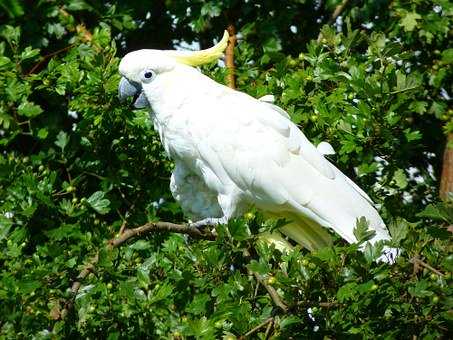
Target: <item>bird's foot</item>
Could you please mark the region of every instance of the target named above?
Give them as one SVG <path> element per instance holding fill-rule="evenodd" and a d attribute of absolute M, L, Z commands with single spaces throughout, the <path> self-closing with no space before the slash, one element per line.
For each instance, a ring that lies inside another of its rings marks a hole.
<path fill-rule="evenodd" d="M 226 224 L 228 221 L 226 217 L 222 217 L 220 218 L 206 218 L 199 221 L 189 223 L 189 226 L 192 227 L 200 228 L 208 226 L 213 226 L 221 224 Z"/>
<path fill-rule="evenodd" d="M 377 262 L 383 262 L 387 263 L 391 265 L 395 263 L 397 257 L 400 255 L 401 251 L 400 249 L 396 248 L 394 248 L 384 247 L 382 254 L 377 260 Z"/>

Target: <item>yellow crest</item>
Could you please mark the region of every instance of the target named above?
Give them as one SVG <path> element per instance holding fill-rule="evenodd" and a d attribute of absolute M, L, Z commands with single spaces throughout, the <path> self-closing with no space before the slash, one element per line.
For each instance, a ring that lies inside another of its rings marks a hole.
<path fill-rule="evenodd" d="M 197 51 L 177 51 L 173 50 L 165 51 L 165 54 L 175 59 L 179 62 L 187 65 L 194 66 L 198 66 L 209 63 L 218 59 L 221 57 L 228 44 L 229 35 L 227 31 L 225 30 L 221 41 L 214 46 L 208 49 Z"/>

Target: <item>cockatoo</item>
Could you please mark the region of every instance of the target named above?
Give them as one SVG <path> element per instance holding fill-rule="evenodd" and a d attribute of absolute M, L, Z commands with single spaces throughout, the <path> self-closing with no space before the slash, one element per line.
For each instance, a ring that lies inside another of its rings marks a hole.
<path fill-rule="evenodd" d="M 330 245 L 332 241 L 328 228 L 333 230 L 350 243 L 357 241 L 353 233 L 357 220 L 364 216 L 375 233 L 370 243 L 391 239 L 385 225 L 367 194 L 324 157 L 322 150 L 316 148 L 290 119 L 284 110 L 273 104 L 273 96 L 266 96 L 259 100 L 218 83 L 201 73 L 196 67 L 216 60 L 222 56 L 229 40 L 227 31 L 220 42 L 213 47 L 199 51 L 184 51 L 143 49 L 128 53 L 120 60 L 119 71 L 122 77 L 119 86 L 119 96 L 121 100 L 134 95 L 136 108 L 150 107 L 152 121 L 167 154 L 176 163 L 170 182 L 171 192 L 186 214 L 196 221 L 195 226 L 224 223 L 254 207 L 262 211 L 268 216 L 283 218 L 290 222 L 279 229 L 281 233 L 312 251 Z M 396 249 L 387 248 L 381 259 L 391 262 L 397 254 Z M 277 244 L 284 239 L 276 237 Z M 327 147 L 327 154 L 334 150 Z"/>

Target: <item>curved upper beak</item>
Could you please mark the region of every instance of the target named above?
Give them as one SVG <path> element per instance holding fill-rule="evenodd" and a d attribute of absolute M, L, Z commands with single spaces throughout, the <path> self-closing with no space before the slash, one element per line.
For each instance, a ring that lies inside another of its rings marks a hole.
<path fill-rule="evenodd" d="M 119 99 L 123 102 L 127 98 L 133 96 L 134 98 L 133 104 L 135 108 L 144 108 L 150 106 L 148 101 L 145 95 L 142 86 L 138 83 L 133 81 L 129 81 L 126 77 L 122 77 L 119 83 L 118 92 Z"/>

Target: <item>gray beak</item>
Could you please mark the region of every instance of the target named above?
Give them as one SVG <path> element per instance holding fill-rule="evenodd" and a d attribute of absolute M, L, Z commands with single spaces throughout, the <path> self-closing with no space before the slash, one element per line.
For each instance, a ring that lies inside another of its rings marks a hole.
<path fill-rule="evenodd" d="M 136 82 L 130 81 L 124 77 L 122 77 L 119 83 L 118 93 L 119 99 L 123 102 L 127 98 L 133 96 L 134 98 L 133 104 L 135 108 L 144 108 L 150 106 L 148 101 L 140 84 Z"/>

